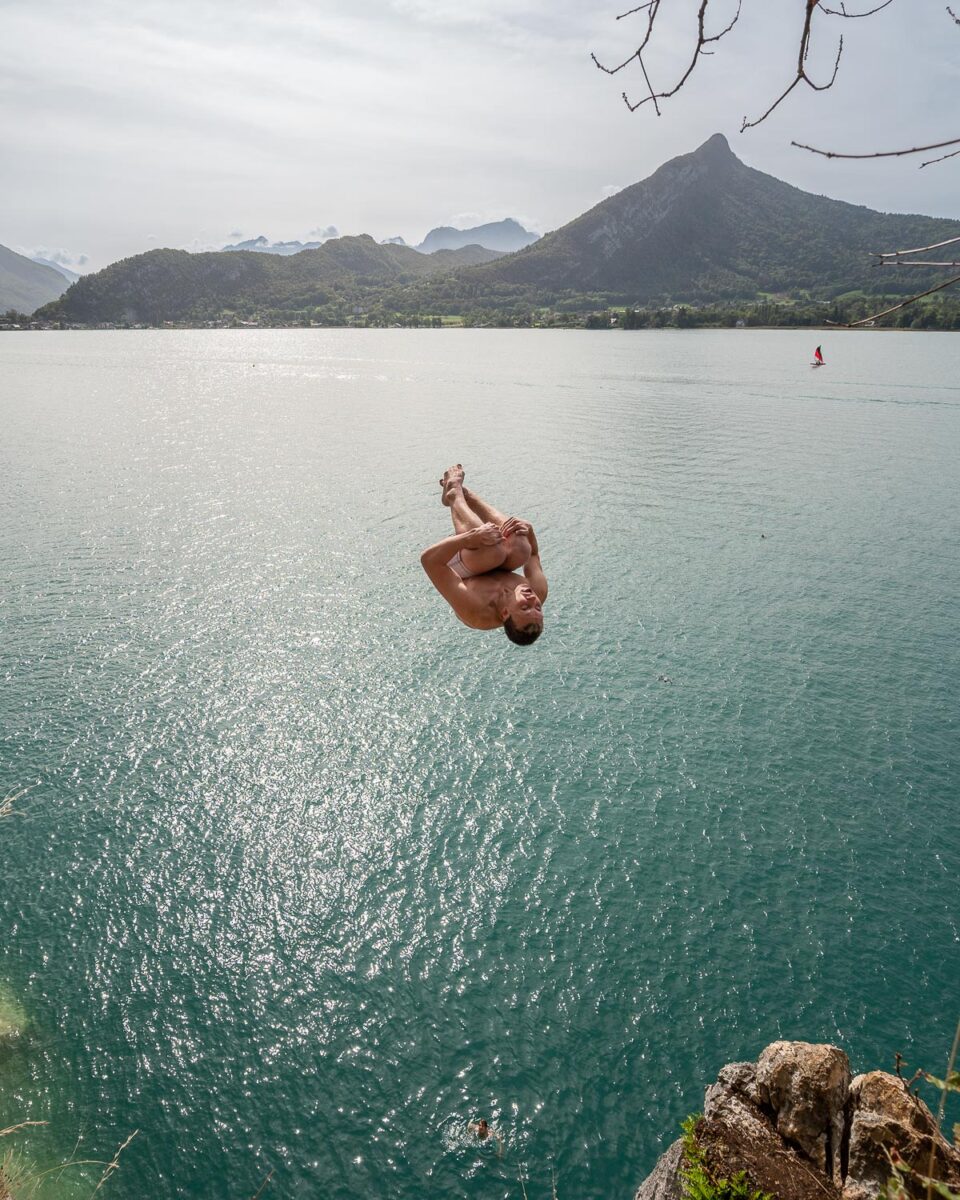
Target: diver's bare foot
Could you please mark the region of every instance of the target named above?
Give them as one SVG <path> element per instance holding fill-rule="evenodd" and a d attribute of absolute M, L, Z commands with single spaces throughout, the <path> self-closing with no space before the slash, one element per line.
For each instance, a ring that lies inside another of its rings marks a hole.
<path fill-rule="evenodd" d="M 446 470 L 440 481 L 442 489 L 442 503 L 448 507 L 452 505 L 457 492 L 462 488 L 464 473 L 462 465 L 458 463 Z"/>

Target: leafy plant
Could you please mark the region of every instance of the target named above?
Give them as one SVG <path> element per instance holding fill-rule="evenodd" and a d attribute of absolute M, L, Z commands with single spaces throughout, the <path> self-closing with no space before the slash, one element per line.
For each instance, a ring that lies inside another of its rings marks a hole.
<path fill-rule="evenodd" d="M 752 1187 L 744 1171 L 740 1171 L 731 1177 L 717 1177 L 711 1172 L 696 1136 L 696 1128 L 701 1118 L 701 1113 L 688 1117 L 683 1123 L 683 1157 L 685 1165 L 681 1170 L 683 1200 L 773 1200 L 770 1195 Z"/>

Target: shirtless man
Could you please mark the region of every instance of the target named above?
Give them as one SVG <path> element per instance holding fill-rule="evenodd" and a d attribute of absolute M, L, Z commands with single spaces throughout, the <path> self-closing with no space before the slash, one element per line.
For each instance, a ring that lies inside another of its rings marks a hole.
<path fill-rule="evenodd" d="M 483 630 L 503 627 L 510 640 L 524 646 L 538 639 L 543 628 L 543 607 L 548 591 L 540 560 L 536 535 L 526 522 L 505 517 L 463 486 L 464 471 L 459 463 L 447 471 L 441 480 L 443 504 L 450 508 L 455 534 L 425 550 L 420 560 L 430 580 L 466 626 Z M 516 574 L 516 567 L 522 567 L 523 575 Z"/>

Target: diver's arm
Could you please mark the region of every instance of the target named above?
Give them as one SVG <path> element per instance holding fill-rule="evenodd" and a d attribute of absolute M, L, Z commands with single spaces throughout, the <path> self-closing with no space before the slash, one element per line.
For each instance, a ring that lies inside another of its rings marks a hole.
<path fill-rule="evenodd" d="M 440 566 L 446 568 L 451 558 L 464 549 L 479 550 L 492 545 L 499 545 L 502 541 L 502 535 L 498 527 L 490 522 L 459 534 L 452 535 L 433 545 L 421 554 L 421 563 L 429 576 L 433 578 L 432 572 Z"/>
<path fill-rule="evenodd" d="M 497 544 L 502 540 L 499 530 L 496 526 L 488 524 L 444 539 L 425 550 L 421 556 L 421 564 L 434 586 L 462 620 L 469 624 L 476 620 L 479 611 L 477 602 L 463 580 L 449 565 L 450 560 L 461 550 L 478 549 Z"/>
<path fill-rule="evenodd" d="M 531 556 L 522 569 L 524 574 L 532 589 L 537 595 L 542 603 L 546 601 L 548 593 L 548 585 L 541 563 L 537 538 L 532 526 L 527 526 L 527 537 L 531 546 Z"/>
<path fill-rule="evenodd" d="M 475 531 L 471 530 L 465 533 L 452 535 L 429 547 L 421 555 L 420 561 L 428 576 L 433 577 L 433 572 L 440 568 L 447 570 L 449 561 L 461 550 L 470 548 L 471 536 Z"/>

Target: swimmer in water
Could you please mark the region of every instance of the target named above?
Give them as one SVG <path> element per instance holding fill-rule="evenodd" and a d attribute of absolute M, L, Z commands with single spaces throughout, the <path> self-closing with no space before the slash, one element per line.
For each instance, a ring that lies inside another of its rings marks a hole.
<path fill-rule="evenodd" d="M 467 1129 L 468 1133 L 476 1137 L 477 1141 L 486 1141 L 492 1138 L 496 1144 L 498 1157 L 502 1157 L 504 1148 L 504 1143 L 502 1138 L 496 1130 L 490 1127 L 486 1119 L 481 1118 L 474 1122 L 468 1122 Z"/>

